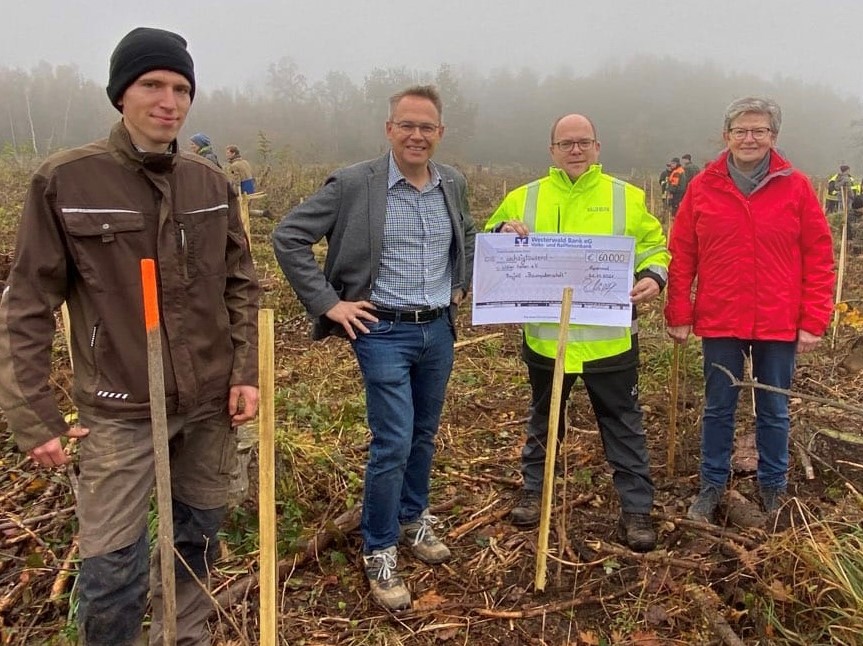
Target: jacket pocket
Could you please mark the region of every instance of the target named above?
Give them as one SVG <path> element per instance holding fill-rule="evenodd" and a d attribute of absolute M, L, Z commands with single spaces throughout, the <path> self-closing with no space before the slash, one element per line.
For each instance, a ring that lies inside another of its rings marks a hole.
<path fill-rule="evenodd" d="M 153 245 L 146 242 L 145 217 L 143 212 L 120 210 L 71 208 L 62 208 L 63 222 L 70 250 L 77 268 L 88 285 L 97 291 L 112 292 L 127 288 L 140 282 L 140 270 L 139 261 Z"/>

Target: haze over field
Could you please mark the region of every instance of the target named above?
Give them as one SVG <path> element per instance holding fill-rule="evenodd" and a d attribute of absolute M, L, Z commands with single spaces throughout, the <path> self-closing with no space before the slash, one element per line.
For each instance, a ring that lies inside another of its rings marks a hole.
<path fill-rule="evenodd" d="M 568 68 L 578 75 L 592 72 L 610 61 L 623 62 L 640 55 L 669 56 L 693 63 L 712 61 L 725 70 L 751 73 L 770 79 L 780 75 L 826 84 L 842 94 L 863 97 L 863 76 L 860 72 L 863 48 L 858 29 L 863 25 L 863 3 L 858 0 L 745 0 L 637 1 L 565 2 L 546 0 L 439 0 L 433 3 L 395 3 L 385 0 L 342 2 L 235 0 L 151 0 L 145 3 L 121 3 L 102 0 L 28 0 L 24 2 L 3 2 L 4 37 L 0 41 L 0 65 L 29 68 L 42 60 L 55 64 L 76 63 L 84 75 L 103 85 L 107 79 L 107 58 L 120 36 L 137 25 L 159 26 L 181 32 L 189 41 L 203 89 L 242 87 L 247 80 L 262 80 L 267 66 L 287 55 L 311 78 L 320 79 L 330 70 L 344 71 L 357 81 L 372 68 L 399 66 L 430 71 L 442 63 L 471 67 L 482 73 L 500 67 L 514 69 L 528 67 L 545 74 Z"/>
<path fill-rule="evenodd" d="M 390 88 L 406 80 L 439 81 L 441 66 L 446 66 L 474 115 L 475 123 L 450 130 L 447 152 L 469 161 L 516 161 L 519 153 L 532 165 L 546 158 L 542 139 L 531 153 L 524 150 L 560 111 L 590 111 L 607 137 L 628 129 L 627 145 L 605 145 L 604 160 L 623 166 L 639 165 L 690 149 L 702 159 L 715 151 L 722 110 L 729 100 L 742 93 L 769 94 L 782 101 L 787 125 L 780 143 L 813 167 L 860 159 L 858 120 L 863 119 L 863 45 L 854 26 L 863 24 L 863 3 L 859 0 L 655 1 L 607 0 L 603 3 L 494 0 L 442 0 L 427 4 L 403 4 L 373 0 L 354 2 L 193 1 L 155 0 L 145 3 L 118 3 L 94 0 L 3 2 L 4 38 L 0 40 L 0 70 L 30 72 L 43 61 L 52 67 L 72 65 L 96 88 L 106 85 L 109 54 L 121 36 L 138 25 L 157 26 L 177 31 L 189 41 L 201 97 L 219 94 L 218 106 L 197 100 L 188 126 L 219 131 L 214 138 L 254 146 L 255 129 L 232 129 L 241 111 L 233 103 L 287 98 L 277 82 L 301 80 L 304 101 L 335 90 L 359 93 L 369 103 L 370 77 Z M 271 134 L 276 149 L 287 144 L 305 160 L 344 160 L 368 153 L 372 134 L 331 149 L 302 140 L 296 124 L 314 130 L 297 116 L 273 124 L 255 112 L 256 127 Z M 0 98 L 0 142 L 8 141 L 22 101 L 15 90 Z M 64 124 L 61 138 L 55 125 L 35 134 L 38 149 L 81 143 Z M 523 135 L 512 139 L 509 153 L 483 137 L 510 138 L 514 129 Z M 666 121 L 679 123 L 686 136 L 669 140 Z M 88 109 L 99 130 L 113 113 Z M 510 118 L 503 133 L 498 112 L 520 113 L 526 121 Z M 375 123 L 369 130 L 379 141 L 382 124 Z M 317 104 L 309 113 L 326 114 L 326 108 Z M 362 124 L 372 115 L 353 112 Z M 452 138 L 457 133 L 464 137 L 459 147 Z M 612 92 L 602 83 L 616 84 Z"/>

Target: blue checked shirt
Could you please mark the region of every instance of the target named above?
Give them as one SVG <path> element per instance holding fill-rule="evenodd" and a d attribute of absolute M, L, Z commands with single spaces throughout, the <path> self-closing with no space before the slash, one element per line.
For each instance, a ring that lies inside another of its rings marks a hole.
<path fill-rule="evenodd" d="M 386 218 L 379 272 L 369 300 L 384 309 L 407 310 L 444 307 L 450 305 L 452 292 L 451 277 L 452 268 L 450 250 L 453 237 L 452 225 L 441 187 L 441 177 L 434 164 L 430 164 L 431 180 L 419 191 L 408 182 L 400 171 L 391 153 L 389 165 Z"/>

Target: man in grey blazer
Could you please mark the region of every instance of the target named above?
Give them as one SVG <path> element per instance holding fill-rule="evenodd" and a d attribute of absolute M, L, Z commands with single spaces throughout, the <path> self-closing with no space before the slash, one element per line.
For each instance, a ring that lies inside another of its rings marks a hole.
<path fill-rule="evenodd" d="M 469 288 L 472 270 L 475 229 L 467 203 L 465 178 L 456 169 L 430 160 L 444 133 L 441 99 L 433 86 L 412 86 L 391 97 L 386 133 L 392 149 L 385 156 L 335 171 L 316 194 L 287 214 L 273 233 L 275 253 L 285 275 L 313 320 L 312 335 L 316 340 L 335 334 L 349 338 L 364 378 L 368 421 L 372 436 L 366 472 L 361 527 L 364 542 L 363 559 L 373 598 L 388 610 L 409 608 L 411 595 L 397 571 L 397 543 L 407 544 L 417 558 L 433 565 L 449 559 L 450 551 L 433 532 L 437 519 L 428 512 L 429 479 L 435 439 L 452 364 L 456 309 Z M 312 245 L 325 237 L 329 245 L 323 270 L 314 257 Z"/>

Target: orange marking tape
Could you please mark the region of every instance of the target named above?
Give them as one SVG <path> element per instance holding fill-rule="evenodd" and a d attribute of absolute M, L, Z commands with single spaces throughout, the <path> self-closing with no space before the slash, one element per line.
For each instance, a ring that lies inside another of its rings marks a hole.
<path fill-rule="evenodd" d="M 159 324 L 158 290 L 157 289 L 155 271 L 155 264 L 153 259 L 142 259 L 140 263 L 143 293 L 145 324 L 147 332 L 157 328 Z"/>

